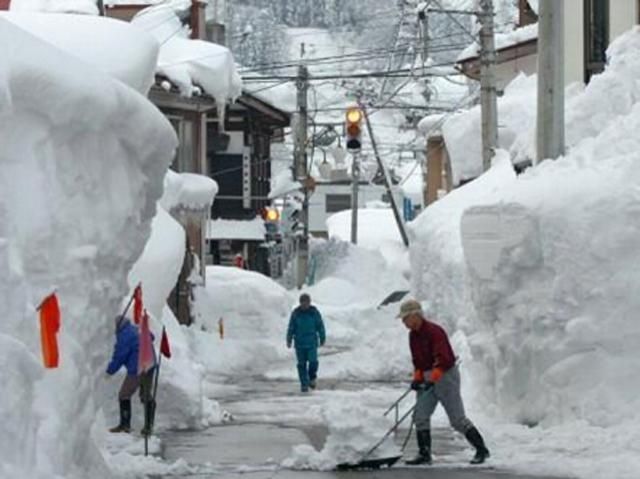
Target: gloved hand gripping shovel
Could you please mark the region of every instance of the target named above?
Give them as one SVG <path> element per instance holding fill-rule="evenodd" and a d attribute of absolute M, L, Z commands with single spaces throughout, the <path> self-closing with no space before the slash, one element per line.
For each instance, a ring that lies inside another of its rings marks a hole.
<path fill-rule="evenodd" d="M 337 465 L 337 470 L 364 469 L 377 469 L 383 466 L 392 467 L 403 455 L 378 458 L 370 458 L 371 454 L 393 433 L 397 430 L 404 420 L 412 414 L 415 408 L 415 404 L 407 412 L 398 418 L 398 404 L 414 389 L 410 388 L 390 406 L 384 414 L 385 417 L 389 412 L 395 408 L 396 412 L 396 420 L 394 424 L 384 435 L 381 439 L 366 452 L 358 462 L 354 463 L 342 463 Z M 409 431 L 401 450 L 404 451 L 413 427 L 413 419 Z M 424 387 L 425 392 L 433 386 L 430 384 Z"/>

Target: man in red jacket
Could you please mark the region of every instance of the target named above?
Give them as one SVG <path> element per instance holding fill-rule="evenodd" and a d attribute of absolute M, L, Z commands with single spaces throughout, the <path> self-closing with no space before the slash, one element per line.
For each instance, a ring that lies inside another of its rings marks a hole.
<path fill-rule="evenodd" d="M 410 299 L 403 302 L 398 316 L 410 331 L 409 339 L 414 369 L 412 388 L 418 392 L 414 414 L 419 452 L 417 457 L 406 462 L 409 464 L 432 464 L 431 451 L 430 419 L 439 401 L 443 405 L 452 427 L 464 435 L 471 445 L 476 448 L 476 453 L 470 464 L 482 464 L 490 454 L 479 431 L 466 416 L 460 392 L 460 377 L 455 356 L 446 333 L 443 328 L 425 318 L 419 302 Z"/>

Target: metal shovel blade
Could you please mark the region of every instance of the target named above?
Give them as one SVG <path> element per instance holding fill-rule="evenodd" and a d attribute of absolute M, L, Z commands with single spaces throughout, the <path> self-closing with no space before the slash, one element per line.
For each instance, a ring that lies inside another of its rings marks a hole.
<path fill-rule="evenodd" d="M 392 466 L 403 456 L 399 455 L 389 457 L 365 459 L 359 462 L 355 463 L 346 463 L 338 464 L 336 468 L 340 471 L 350 470 L 365 469 L 378 469 L 384 466 L 388 467 Z"/>

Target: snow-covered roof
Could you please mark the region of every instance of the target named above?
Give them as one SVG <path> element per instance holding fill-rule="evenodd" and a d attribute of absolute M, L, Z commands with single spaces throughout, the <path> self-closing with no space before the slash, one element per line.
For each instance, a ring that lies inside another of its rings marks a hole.
<path fill-rule="evenodd" d="M 96 0 L 11 0 L 10 5 L 10 10 L 15 11 L 35 11 L 59 13 L 70 13 L 93 14 L 98 14 L 98 10 Z"/>
<path fill-rule="evenodd" d="M 498 51 L 529 41 L 538 39 L 538 24 L 536 23 L 519 28 L 507 33 L 499 33 L 495 35 L 495 48 Z M 474 42 L 462 51 L 458 56 L 456 60 L 458 63 L 479 57 L 479 43 Z"/>
<path fill-rule="evenodd" d="M 269 199 L 278 198 L 299 190 L 303 187 L 299 181 L 295 181 L 292 177 L 291 171 L 289 169 L 285 169 L 276 175 L 272 177 L 272 186 L 269 195 Z"/>
<path fill-rule="evenodd" d="M 42 39 L 77 58 L 118 79 L 138 91 L 146 95 L 154 80 L 154 72 L 158 54 L 158 44 L 152 36 L 125 22 L 97 16 L 74 14 L 61 14 L 34 12 L 3 12 L 0 16 L 33 35 Z"/>
<path fill-rule="evenodd" d="M 168 211 L 178 208 L 193 210 L 200 210 L 210 208 L 218 191 L 218 185 L 214 180 L 204 175 L 189 173 L 177 173 L 168 169 L 164 182 L 165 191 L 161 200 L 161 205 Z"/>
<path fill-rule="evenodd" d="M 238 220 L 216 219 L 209 220 L 207 231 L 207 240 L 238 240 L 261 241 L 265 240 L 266 230 L 264 220 L 258 216 L 251 220 Z"/>
<path fill-rule="evenodd" d="M 163 4 L 142 10 L 133 18 L 133 24 L 153 35 L 161 43 L 156 72 L 167 77 L 179 90 L 181 94 L 188 97 L 200 93 L 200 89 L 214 97 L 221 110 L 229 100 L 234 100 L 241 94 L 242 82 L 236 68 L 233 56 L 227 48 L 207 41 L 190 39 L 185 28 L 171 6 Z"/>

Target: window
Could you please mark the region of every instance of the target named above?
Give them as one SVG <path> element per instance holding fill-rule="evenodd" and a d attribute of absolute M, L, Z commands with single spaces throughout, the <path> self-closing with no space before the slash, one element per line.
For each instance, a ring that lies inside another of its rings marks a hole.
<path fill-rule="evenodd" d="M 351 195 L 347 194 L 326 194 L 326 207 L 325 209 L 326 213 L 332 213 L 347 210 L 351 208 Z"/>
<path fill-rule="evenodd" d="M 602 72 L 606 63 L 606 51 L 609 41 L 609 0 L 584 0 L 584 80 L 586 84 L 593 75 Z"/>

